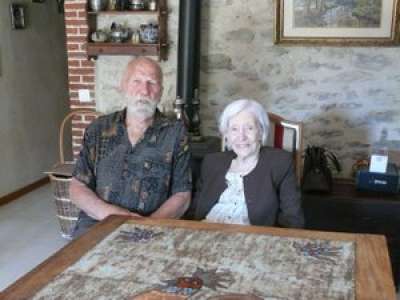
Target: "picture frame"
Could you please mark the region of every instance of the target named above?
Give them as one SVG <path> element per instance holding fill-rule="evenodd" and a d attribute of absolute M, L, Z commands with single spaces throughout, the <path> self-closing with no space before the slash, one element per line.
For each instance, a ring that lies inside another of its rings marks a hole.
<path fill-rule="evenodd" d="M 351 1 L 335 0 L 275 0 L 275 29 L 274 44 L 310 45 L 356 46 L 393 46 L 399 44 L 399 6 L 400 0 L 355 0 Z"/>
<path fill-rule="evenodd" d="M 11 27 L 11 28 L 17 30 L 26 28 L 25 27 L 25 9 L 23 5 L 19 4 L 11 3 L 10 6 Z"/>

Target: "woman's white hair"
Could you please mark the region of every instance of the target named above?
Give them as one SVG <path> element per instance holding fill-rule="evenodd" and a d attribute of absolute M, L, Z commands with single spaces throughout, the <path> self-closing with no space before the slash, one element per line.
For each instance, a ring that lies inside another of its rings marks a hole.
<path fill-rule="evenodd" d="M 266 146 L 269 130 L 269 119 L 265 110 L 260 103 L 254 100 L 248 99 L 240 99 L 234 101 L 225 107 L 219 119 L 219 130 L 223 137 L 225 137 L 229 126 L 229 122 L 231 118 L 244 111 L 252 113 L 258 122 L 260 127 L 261 135 L 261 144 Z"/>

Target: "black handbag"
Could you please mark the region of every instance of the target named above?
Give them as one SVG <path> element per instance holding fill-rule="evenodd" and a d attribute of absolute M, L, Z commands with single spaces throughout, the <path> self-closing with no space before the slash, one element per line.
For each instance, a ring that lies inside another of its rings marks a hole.
<path fill-rule="evenodd" d="M 304 167 L 303 171 L 302 184 L 302 192 L 315 192 L 330 193 L 332 189 L 333 182 L 331 168 L 335 168 L 339 172 L 341 171 L 341 167 L 335 155 L 331 152 L 322 147 L 314 146 L 308 146 L 305 151 Z"/>

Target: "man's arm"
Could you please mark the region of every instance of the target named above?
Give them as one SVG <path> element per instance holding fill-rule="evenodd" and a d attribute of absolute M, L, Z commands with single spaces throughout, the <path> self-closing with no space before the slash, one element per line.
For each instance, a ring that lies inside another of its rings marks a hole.
<path fill-rule="evenodd" d="M 137 217 L 142 217 L 138 214 L 133 213 L 126 209 L 108 203 L 101 199 L 89 188 L 85 184 L 74 178 L 72 178 L 70 185 L 70 194 L 71 202 L 73 203 L 91 217 L 97 220 L 102 220 L 110 215 L 123 215 Z"/>
<path fill-rule="evenodd" d="M 191 192 L 178 192 L 170 197 L 165 203 L 149 217 L 154 218 L 174 218 L 176 219 L 181 217 L 185 212 L 188 208 L 191 200 Z"/>
<path fill-rule="evenodd" d="M 189 207 L 191 199 L 192 180 L 191 178 L 190 159 L 191 157 L 189 149 L 189 141 L 187 131 L 183 123 L 184 122 L 177 122 L 175 127 L 176 139 L 173 157 L 173 167 L 171 181 L 171 196 L 149 217 L 156 218 L 180 218 L 186 211 Z"/>
<path fill-rule="evenodd" d="M 108 203 L 102 199 L 98 197 L 94 191 L 96 182 L 94 173 L 95 163 L 95 156 L 97 144 L 96 141 L 100 134 L 99 129 L 99 118 L 86 128 L 83 140 L 82 148 L 76 162 L 69 189 L 71 201 L 73 203 L 93 219 L 97 220 L 101 220 L 110 215 L 127 215 L 139 217 L 139 215 L 132 213 L 125 209 Z"/>

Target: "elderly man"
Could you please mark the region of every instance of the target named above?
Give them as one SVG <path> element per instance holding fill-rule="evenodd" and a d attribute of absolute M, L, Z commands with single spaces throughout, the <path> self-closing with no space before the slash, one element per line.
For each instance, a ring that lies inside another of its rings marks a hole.
<path fill-rule="evenodd" d="M 82 209 L 75 230 L 74 236 L 78 236 L 99 220 L 103 219 L 110 215 L 124 215 L 136 217 L 167 218 L 179 218 L 189 206 L 191 195 L 191 175 L 189 163 L 190 157 L 187 132 L 182 122 L 165 118 L 156 108 L 162 94 L 162 72 L 160 66 L 153 60 L 142 57 L 129 62 L 121 82 L 121 89 L 125 98 L 126 106 L 124 110 L 109 114 L 98 118 L 86 129 L 82 149 L 77 161 L 70 187 L 70 200 Z"/>

